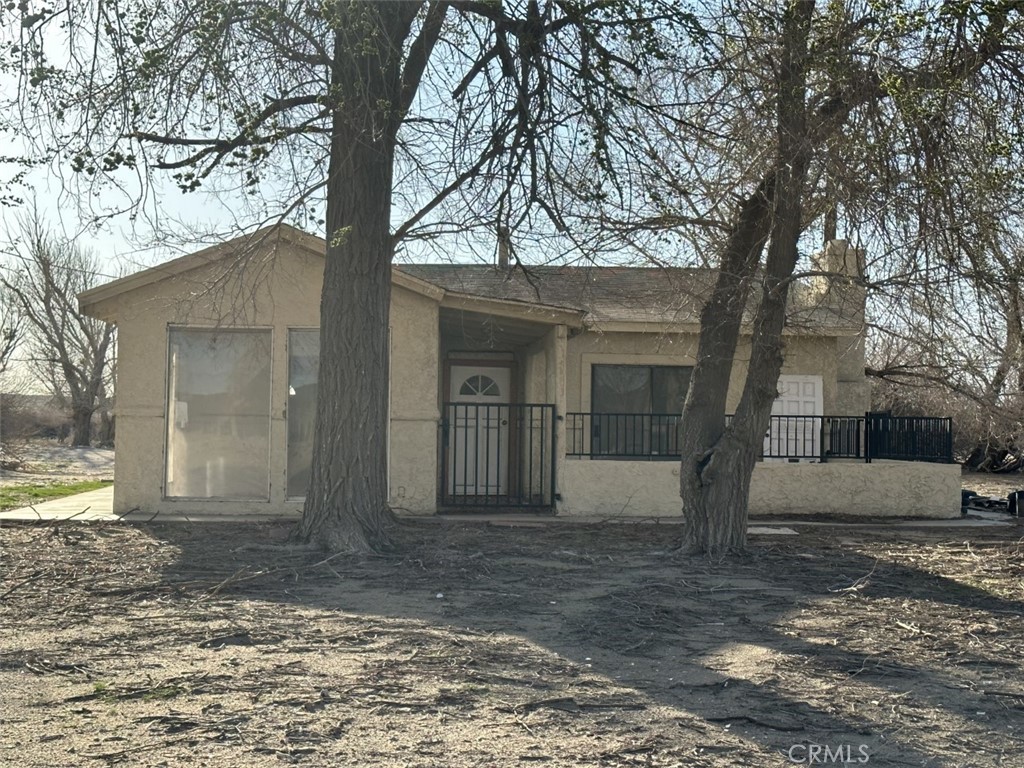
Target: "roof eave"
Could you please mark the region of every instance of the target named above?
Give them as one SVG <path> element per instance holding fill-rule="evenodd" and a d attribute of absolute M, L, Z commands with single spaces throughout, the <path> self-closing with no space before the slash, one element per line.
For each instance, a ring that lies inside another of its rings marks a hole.
<path fill-rule="evenodd" d="M 534 302 L 527 302 L 489 297 L 453 291 L 446 291 L 440 306 L 447 308 L 478 312 L 501 316 L 543 321 L 553 325 L 564 325 L 575 328 L 583 328 L 586 313 L 581 310 Z"/>
<path fill-rule="evenodd" d="M 444 288 L 440 287 L 433 283 L 410 275 L 402 271 L 399 267 L 392 266 L 392 283 L 399 286 L 425 296 L 439 302 L 443 299 L 447 292 Z"/>

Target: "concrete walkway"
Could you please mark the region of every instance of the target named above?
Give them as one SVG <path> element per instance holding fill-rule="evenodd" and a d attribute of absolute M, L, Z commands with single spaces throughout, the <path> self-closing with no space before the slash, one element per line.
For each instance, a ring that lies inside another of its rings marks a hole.
<path fill-rule="evenodd" d="M 68 496 L 17 509 L 0 512 L 0 522 L 7 521 L 75 520 L 80 521 L 115 521 L 120 518 L 113 513 L 113 486 L 108 486 L 100 489 Z"/>
<path fill-rule="evenodd" d="M 180 514 L 161 514 L 157 516 L 143 511 L 134 511 L 120 516 L 113 512 L 113 486 L 40 503 L 32 506 L 0 512 L 0 524 L 7 522 L 69 521 L 78 522 L 143 522 L 159 520 L 159 522 L 260 522 L 278 520 L 298 520 L 299 514 L 261 514 L 241 515 L 236 513 L 219 515 L 206 513 Z"/>

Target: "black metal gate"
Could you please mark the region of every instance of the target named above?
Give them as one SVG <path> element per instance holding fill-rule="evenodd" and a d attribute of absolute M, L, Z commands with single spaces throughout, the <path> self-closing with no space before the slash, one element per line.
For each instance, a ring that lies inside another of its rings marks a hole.
<path fill-rule="evenodd" d="M 502 404 L 444 403 L 441 429 L 441 459 L 440 496 L 442 506 L 466 508 L 550 508 L 554 505 L 556 454 L 555 406 L 548 404 Z"/>

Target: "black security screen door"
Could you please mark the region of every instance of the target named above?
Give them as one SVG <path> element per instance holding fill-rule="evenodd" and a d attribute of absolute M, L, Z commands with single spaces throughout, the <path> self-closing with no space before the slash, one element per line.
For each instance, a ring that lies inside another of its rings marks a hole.
<path fill-rule="evenodd" d="M 678 424 L 689 383 L 691 367 L 677 366 L 593 365 L 592 370 L 592 420 L 591 455 L 616 456 L 678 456 Z"/>

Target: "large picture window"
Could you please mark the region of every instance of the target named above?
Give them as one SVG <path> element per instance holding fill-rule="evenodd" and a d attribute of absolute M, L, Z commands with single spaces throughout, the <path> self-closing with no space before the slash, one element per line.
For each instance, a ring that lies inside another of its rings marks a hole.
<path fill-rule="evenodd" d="M 170 498 L 242 499 L 265 500 L 269 498 L 269 443 L 271 391 L 271 334 L 269 330 L 207 329 L 174 328 L 169 331 L 167 439 L 165 495 Z"/>
<path fill-rule="evenodd" d="M 593 365 L 592 370 L 592 398 L 591 454 L 595 455 L 618 456 L 678 456 L 678 423 L 689 384 L 691 368 L 680 366 L 616 365 Z"/>
<path fill-rule="evenodd" d="M 287 497 L 300 498 L 305 496 L 309 487 L 312 459 L 319 361 L 320 333 L 318 329 L 306 330 L 290 330 L 289 335 L 289 380 L 287 417 L 288 429 L 287 468 Z"/>

